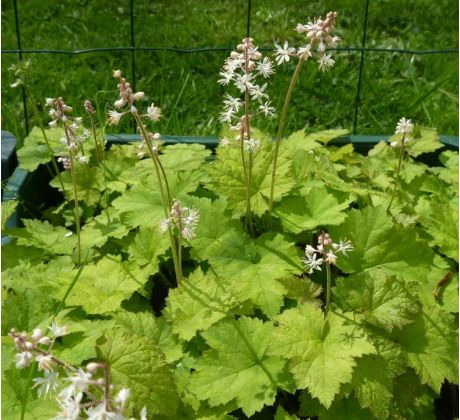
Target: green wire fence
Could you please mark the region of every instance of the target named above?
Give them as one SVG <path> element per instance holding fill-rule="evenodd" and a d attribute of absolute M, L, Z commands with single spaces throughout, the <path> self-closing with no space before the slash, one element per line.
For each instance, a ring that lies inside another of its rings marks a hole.
<path fill-rule="evenodd" d="M 231 51 L 232 47 L 179 48 L 165 47 L 140 47 L 136 46 L 135 32 L 135 7 L 134 0 L 130 0 L 130 46 L 126 47 L 112 47 L 96 48 L 70 51 L 54 49 L 22 49 L 21 44 L 20 15 L 18 9 L 18 0 L 13 0 L 16 36 L 17 44 L 17 49 L 8 49 L 0 51 L 3 54 L 17 54 L 18 60 L 22 62 L 24 54 L 52 54 L 56 55 L 60 54 L 73 56 L 94 53 L 116 52 L 127 51 L 131 51 L 131 79 L 134 90 L 136 86 L 136 51 L 160 51 L 181 54 L 209 53 L 227 51 Z M 365 65 L 365 58 L 367 53 L 392 53 L 418 55 L 447 54 L 459 54 L 459 49 L 414 50 L 410 49 L 384 48 L 374 48 L 366 47 L 366 37 L 368 25 L 369 7 L 370 0 L 365 0 L 365 8 L 361 45 L 360 47 L 352 47 L 332 48 L 331 51 L 360 53 L 360 59 L 354 103 L 353 134 L 356 134 L 358 118 L 361 100 L 360 98 L 362 85 L 363 73 L 363 69 Z M 24 119 L 26 132 L 29 133 L 29 121 L 27 109 L 27 98 L 25 89 L 22 86 L 22 96 Z M 251 31 L 251 0 L 247 0 L 246 27 L 246 36 L 250 37 Z M 259 48 L 263 51 L 270 51 L 274 48 Z"/>

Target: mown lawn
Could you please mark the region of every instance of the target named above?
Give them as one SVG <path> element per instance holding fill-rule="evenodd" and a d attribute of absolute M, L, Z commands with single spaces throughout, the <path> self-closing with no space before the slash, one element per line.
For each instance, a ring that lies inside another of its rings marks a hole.
<path fill-rule="evenodd" d="M 458 53 L 425 55 L 367 52 L 365 58 L 357 130 L 358 134 L 383 134 L 392 132 L 396 122 L 402 115 L 424 125 L 436 127 L 443 134 L 458 134 Z M 164 134 L 193 135 L 217 135 L 220 129 L 218 119 L 224 89 L 217 84 L 218 72 L 228 52 L 222 51 L 187 54 L 161 51 L 136 52 L 136 88 L 146 92 L 148 100 L 160 105 L 165 116 L 157 129 Z M 42 49 L 77 50 L 93 48 L 129 46 L 131 41 L 130 24 L 130 3 L 126 0 L 115 3 L 105 0 L 31 0 L 18 3 L 23 49 Z M 135 0 L 135 44 L 139 47 L 175 47 L 179 48 L 232 47 L 245 36 L 247 5 L 246 0 L 167 0 L 143 1 Z M 366 46 L 372 48 L 392 48 L 418 50 L 458 49 L 458 3 L 451 0 L 378 0 L 370 0 L 369 17 Z M 62 96 L 82 114 L 84 99 L 98 97 L 101 104 L 109 107 L 116 95 L 116 84 L 111 75 L 113 69 L 120 68 L 131 79 L 131 52 L 104 52 L 77 55 L 23 54 L 32 64 L 30 86 L 41 109 L 45 97 Z M 337 65 L 331 72 L 322 75 L 313 63 L 305 67 L 294 95 L 287 129 L 353 128 L 355 99 L 361 52 L 341 51 L 335 54 Z M 252 0 L 251 34 L 259 46 L 271 48 L 274 41 L 288 39 L 295 45 L 300 45 L 301 38 L 293 30 L 297 23 L 334 9 L 339 13 L 337 31 L 342 40 L 340 47 L 357 47 L 361 45 L 365 6 L 365 1 L 347 0 L 304 1 Z M 17 61 L 17 55 L 3 53 L 2 58 L 2 129 L 10 131 L 22 139 L 25 133 L 20 90 L 8 87 L 15 80 L 7 68 Z M 2 50 L 17 49 L 12 0 L 2 0 Z M 274 105 L 281 109 L 294 64 L 279 68 L 269 92 Z M 270 121 L 261 127 L 275 132 L 277 121 Z M 116 128 L 122 132 L 132 132 L 130 125 Z"/>

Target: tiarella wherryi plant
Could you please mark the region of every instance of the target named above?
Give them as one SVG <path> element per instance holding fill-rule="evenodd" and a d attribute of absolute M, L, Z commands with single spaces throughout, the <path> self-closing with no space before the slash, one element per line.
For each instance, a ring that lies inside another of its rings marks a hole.
<path fill-rule="evenodd" d="M 53 120 L 49 129 L 33 129 L 18 154 L 21 167 L 33 171 L 57 156 L 65 169 L 50 182 L 51 187 L 76 192 L 75 202 L 52 204 L 41 213 L 41 219 L 22 218 L 23 227 L 3 228 L 11 242 L 2 247 L 3 313 L 3 417 L 8 418 L 36 418 L 89 419 L 157 418 L 166 419 L 252 418 L 256 414 L 265 418 L 348 418 L 405 419 L 434 417 L 434 400 L 458 384 L 458 153 L 443 149 L 436 132 L 401 118 L 394 136 L 375 145 L 366 156 L 355 152 L 351 144 L 339 147 L 330 142 L 345 130 L 328 130 L 317 133 L 294 132 L 284 138 L 283 127 L 295 80 L 291 84 L 280 119 L 277 143 L 256 127 L 259 115 L 275 114 L 266 96 L 266 80 L 273 71 L 272 61 L 263 57 L 251 39 L 245 39 L 226 61 L 219 80 L 237 93 L 225 96 L 221 141 L 214 155 L 201 144 L 166 145 L 151 127 L 163 114 L 154 103 L 142 110 L 146 94 L 135 91 L 118 70 L 113 73 L 118 83 L 114 110 L 102 116 L 100 96 L 84 105 L 89 122 L 89 136 L 61 98 L 48 100 Z M 296 28 L 308 38 L 306 46 L 295 50 L 287 45 L 277 48 L 276 63 L 299 59 L 299 63 L 316 56 L 322 69 L 333 64 L 327 50 L 334 47 L 335 11 Z M 104 147 L 101 122 L 106 118 L 114 126 L 123 118 L 133 118 L 138 128 L 141 143 Z M 439 160 L 428 167 L 418 157 L 437 151 Z M 79 216 L 78 246 L 70 232 Z M 14 203 L 2 206 L 3 221 L 14 209 Z M 273 213 L 271 223 L 265 223 L 267 212 Z M 72 255 L 82 254 L 81 265 Z"/>

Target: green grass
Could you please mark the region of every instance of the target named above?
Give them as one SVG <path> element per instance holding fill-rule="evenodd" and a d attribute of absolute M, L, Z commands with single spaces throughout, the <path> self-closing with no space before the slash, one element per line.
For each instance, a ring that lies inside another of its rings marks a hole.
<path fill-rule="evenodd" d="M 361 134 L 381 134 L 393 132 L 396 121 L 404 115 L 424 125 L 436 127 L 443 134 L 458 134 L 458 54 L 421 55 L 370 52 L 365 55 L 357 132 Z M 193 135 L 217 135 L 220 129 L 218 119 L 224 90 L 217 82 L 219 70 L 228 52 L 204 52 L 192 54 L 141 51 L 136 53 L 136 89 L 146 92 L 148 100 L 160 105 L 165 116 L 157 129 L 164 134 Z M 26 49 L 52 49 L 73 50 L 130 45 L 130 18 L 128 0 L 115 4 L 106 0 L 31 0 L 19 3 L 22 45 Z M 143 1 L 135 0 L 135 42 L 138 47 L 160 46 L 186 48 L 205 47 L 233 47 L 246 35 L 246 0 L 167 0 Z M 458 3 L 451 0 L 407 0 L 370 0 L 367 47 L 400 48 L 419 50 L 458 48 Z M 131 52 L 100 52 L 75 56 L 39 54 L 24 54 L 32 63 L 30 85 L 41 110 L 45 97 L 62 96 L 82 115 L 84 98 L 94 99 L 97 92 L 101 104 L 108 108 L 116 97 L 116 83 L 111 74 L 113 69 L 120 68 L 131 79 Z M 342 127 L 352 129 L 361 52 L 339 52 L 335 54 L 337 65 L 332 71 L 322 75 L 312 62 L 304 68 L 294 94 L 286 132 L 302 128 L 313 129 Z M 251 34 L 260 47 L 272 47 L 274 40 L 290 39 L 294 45 L 300 45 L 300 39 L 293 29 L 297 22 L 305 22 L 308 16 L 324 15 L 328 10 L 338 10 L 337 32 L 342 39 L 341 46 L 357 47 L 361 45 L 365 2 L 360 0 L 311 1 L 293 0 L 282 2 L 275 0 L 252 0 Z M 21 140 L 25 134 L 20 89 L 8 88 L 14 79 L 7 68 L 18 60 L 16 54 L 2 54 L 2 129 L 11 131 Z M 2 50 L 17 48 L 12 0 L 2 0 Z M 280 111 L 295 64 L 277 70 L 269 93 L 274 104 Z M 259 125 L 275 133 L 277 121 L 266 121 Z M 128 124 L 115 129 L 121 132 L 132 132 L 132 126 Z"/>

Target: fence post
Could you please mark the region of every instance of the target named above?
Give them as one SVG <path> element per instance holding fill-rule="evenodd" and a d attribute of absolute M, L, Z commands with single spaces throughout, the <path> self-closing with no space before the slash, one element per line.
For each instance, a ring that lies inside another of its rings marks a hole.
<path fill-rule="evenodd" d="M 131 75 L 132 84 L 132 88 L 135 93 L 136 91 L 136 72 L 135 49 L 135 41 L 134 18 L 134 0 L 130 0 L 130 25 L 131 43 L 130 48 L 131 46 L 131 69 L 132 77 Z M 134 121 L 133 126 L 133 131 L 136 135 L 136 124 Z"/>
<path fill-rule="evenodd" d="M 356 134 L 358 115 L 358 111 L 360 103 L 360 95 L 362 80 L 362 74 L 364 63 L 365 46 L 366 42 L 366 36 L 368 21 L 368 16 L 369 0 L 366 0 L 365 9 L 365 15 L 364 19 L 363 32 L 361 52 L 361 57 L 359 71 L 357 87 L 355 102 L 355 109 L 353 129 L 353 134 Z"/>
<path fill-rule="evenodd" d="M 16 34 L 18 49 L 18 58 L 19 62 L 22 62 L 22 53 L 20 33 L 19 22 L 17 0 L 14 0 L 13 4 L 14 4 L 15 25 L 16 29 Z M 29 133 L 29 126 L 27 108 L 27 101 L 25 87 L 21 85 L 22 91 L 22 97 L 23 107 L 24 119 L 25 123 L 26 135 L 30 134 Z"/>

